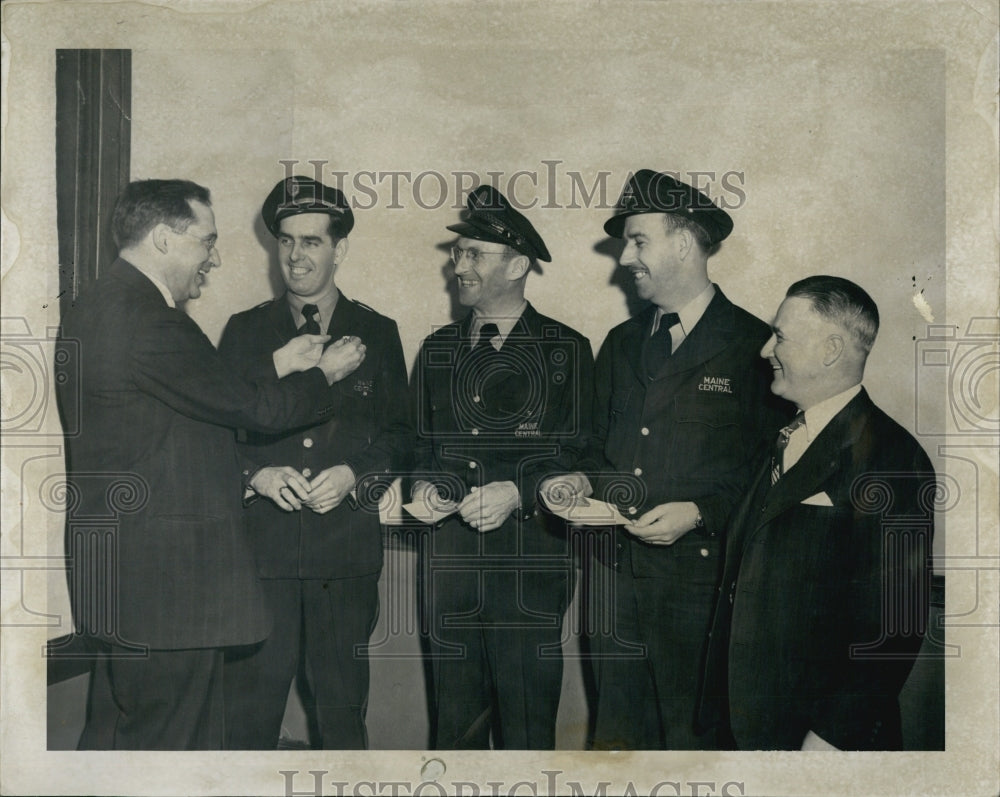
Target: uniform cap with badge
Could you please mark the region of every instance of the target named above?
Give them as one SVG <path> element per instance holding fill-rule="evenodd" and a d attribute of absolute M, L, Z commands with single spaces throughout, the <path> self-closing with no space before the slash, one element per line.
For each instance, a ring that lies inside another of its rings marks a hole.
<path fill-rule="evenodd" d="M 325 213 L 336 221 L 334 227 L 335 237 L 340 238 L 347 236 L 354 227 L 354 216 L 346 198 L 340 190 L 325 185 L 311 178 L 302 176 L 289 176 L 276 184 L 265 200 L 261 212 L 266 227 L 276 238 L 280 233 L 280 221 L 289 216 L 307 213 Z"/>
<path fill-rule="evenodd" d="M 499 191 L 488 185 L 481 185 L 470 193 L 467 200 L 467 215 L 463 222 L 446 227 L 464 238 L 508 245 L 523 255 L 546 262 L 551 262 L 551 257 L 542 239 L 528 219 L 515 209 Z"/>
<path fill-rule="evenodd" d="M 626 217 L 645 213 L 662 213 L 678 215 L 698 224 L 706 232 L 710 245 L 718 244 L 728 236 L 733 228 L 733 221 L 727 212 L 716 206 L 707 195 L 668 174 L 641 168 L 629 178 L 614 209 L 614 215 L 604 223 L 604 230 L 610 236 L 622 239 Z"/>

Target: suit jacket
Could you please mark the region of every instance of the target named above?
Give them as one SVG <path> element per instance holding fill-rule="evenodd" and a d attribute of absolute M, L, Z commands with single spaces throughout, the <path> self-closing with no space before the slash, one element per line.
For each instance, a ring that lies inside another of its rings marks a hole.
<path fill-rule="evenodd" d="M 653 306 L 611 330 L 597 358 L 593 437 L 580 468 L 605 477 L 596 479 L 595 494 L 621 506 L 626 516 L 636 518 L 657 505 L 674 501 L 696 501 L 705 523 L 704 532 L 689 532 L 671 547 L 646 544 L 620 531 L 609 564 L 616 564 L 623 546 L 630 546 L 633 575 L 669 578 L 680 583 L 698 578 L 713 587 L 718 575 L 721 533 L 749 478 L 748 462 L 767 429 L 789 412 L 770 392 L 771 370 L 758 353 L 771 332 L 765 323 L 730 302 L 716 285 L 716 293 L 706 311 L 679 348 L 655 375 L 646 375 L 640 358 L 643 346 L 657 309 Z"/>
<path fill-rule="evenodd" d="M 901 742 L 898 696 L 918 653 L 928 617 L 935 475 L 927 456 L 911 435 L 876 407 L 863 390 L 823 429 L 803 455 L 774 486 L 770 486 L 770 456 L 765 456 L 749 493 L 735 514 L 727 546 L 725 571 L 712 632 L 703 720 L 724 713 L 727 690 L 731 727 L 740 749 L 798 749 L 809 729 L 840 749 L 899 749 Z"/>
<path fill-rule="evenodd" d="M 591 425 L 587 398 L 592 392 L 593 360 L 589 341 L 570 327 L 538 313 L 529 303 L 499 351 L 469 348 L 472 315 L 437 330 L 423 342 L 414 372 L 413 393 L 418 418 L 415 478 L 433 481 L 451 498 L 462 499 L 473 488 L 497 481 L 513 481 L 518 487 L 522 503 L 499 530 L 483 535 L 461 528 L 451 537 L 438 533 L 435 550 L 451 550 L 446 540 L 471 546 L 465 553 L 476 553 L 480 544 L 499 554 L 539 554 L 566 555 L 566 538 L 544 532 L 534 521 L 522 528 L 522 523 L 536 517 L 537 487 L 545 477 L 568 470 L 584 445 Z"/>
<path fill-rule="evenodd" d="M 239 426 L 271 431 L 314 422 L 328 414 L 326 379 L 318 368 L 265 384 L 249 384 L 228 367 L 199 327 L 182 310 L 170 308 L 152 282 L 129 263 L 119 258 L 67 314 L 61 331 L 65 346 L 74 341 L 80 354 L 79 434 L 67 437 L 68 502 L 67 545 L 71 603 L 78 631 L 122 645 L 131 643 L 166 649 L 206 647 L 252 643 L 266 637 L 270 623 L 242 525 L 240 469 L 232 429 Z M 64 416 L 75 397 L 74 385 L 56 384 Z"/>
<path fill-rule="evenodd" d="M 265 465 L 291 465 L 309 478 L 339 463 L 351 466 L 356 478 L 357 509 L 347 500 L 322 516 L 306 508 L 296 512 L 284 512 L 268 500 L 257 500 L 246 508 L 246 522 L 260 574 L 267 578 L 343 578 L 379 572 L 383 560 L 377 504 L 382 493 L 404 467 L 412 446 L 405 361 L 396 322 L 341 294 L 326 331 L 334 339 L 355 334 L 366 344 L 366 358 L 354 372 L 328 388 L 328 399 L 335 412 L 326 422 L 277 434 L 247 433 L 241 437 L 240 452 L 251 469 Z M 273 352 L 298 334 L 286 295 L 231 317 L 220 342 L 220 354 L 247 378 L 269 377 L 266 367 Z"/>

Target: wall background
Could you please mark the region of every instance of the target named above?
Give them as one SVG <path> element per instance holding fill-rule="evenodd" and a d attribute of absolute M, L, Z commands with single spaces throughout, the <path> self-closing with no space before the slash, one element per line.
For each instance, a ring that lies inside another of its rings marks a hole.
<path fill-rule="evenodd" d="M 54 152 L 54 50 L 58 47 L 113 47 L 133 49 L 133 177 L 185 176 L 213 190 L 223 263 L 190 313 L 215 341 L 230 314 L 271 297 L 272 243 L 259 221 L 259 204 L 285 171 L 281 159 L 298 159 L 297 173 L 313 174 L 310 158 L 353 179 L 359 172 L 502 172 L 501 186 L 519 170 L 539 173 L 539 186 L 519 177 L 517 196 L 539 205 L 525 211 L 548 243 L 555 261 L 529 280 L 528 297 L 539 309 L 577 327 L 598 347 L 609 327 L 628 316 L 627 294 L 614 283 L 616 250 L 602 239 L 606 208 L 570 208 L 568 171 L 579 172 L 588 188 L 604 169 L 611 204 L 631 168 L 741 174 L 745 203 L 732 211 L 736 230 L 710 265 L 710 274 L 733 300 L 769 320 L 790 281 L 822 271 L 855 279 L 873 294 L 884 320 L 866 380 L 874 399 L 924 442 L 951 489 L 947 534 L 937 538 L 937 552 L 954 560 L 947 600 L 960 618 L 948 637 L 961 650 L 949 667 L 948 766 L 857 765 L 799 764 L 787 770 L 665 756 L 679 779 L 747 780 L 747 794 L 836 790 L 961 792 L 951 777 L 997 769 L 996 623 L 995 533 L 997 489 L 993 426 L 963 427 L 948 410 L 957 393 L 972 391 L 977 418 L 996 418 L 997 398 L 988 359 L 982 383 L 947 384 L 948 369 L 922 357 L 929 319 L 916 310 L 912 295 L 921 292 L 935 319 L 966 339 L 974 318 L 992 355 L 997 311 L 997 11 L 993 3 L 789 2 L 485 3 L 221 2 L 4 4 L 3 305 L 5 346 L 32 341 L 51 358 L 46 331 L 58 325 Z M 60 567 L 62 517 L 39 488 L 62 468 L 59 428 L 44 382 L 5 368 L 4 418 L 16 415 L 20 401 L 34 402 L 41 425 L 28 436 L 5 436 L 3 481 L 5 574 L 3 591 L 4 661 L 0 674 L 6 719 L 1 734 L 7 787 L 45 793 L 149 789 L 168 782 L 186 791 L 282 791 L 272 762 L 235 756 L 236 769 L 179 768 L 165 756 L 138 757 L 112 769 L 44 750 L 44 664 L 37 653 L 46 638 L 68 632 Z M 399 208 L 391 207 L 391 178 L 375 182 L 379 201 L 358 212 L 350 253 L 337 280 L 344 292 L 397 319 L 410 363 L 423 336 L 451 318 L 444 248 L 460 202 L 451 177 L 448 201 L 435 210 L 417 207 L 408 181 L 400 180 Z M 454 756 L 447 777 L 483 781 L 550 765 L 589 776 L 576 760 Z M 376 771 L 417 778 L 420 755 L 311 760 L 305 755 L 280 760 L 303 771 L 337 765 L 344 781 Z M 558 161 L 554 200 L 547 194 L 545 161 Z M 619 774 L 639 784 L 650 770 L 631 766 Z M 426 179 L 422 196 L 433 203 L 435 182 Z"/>

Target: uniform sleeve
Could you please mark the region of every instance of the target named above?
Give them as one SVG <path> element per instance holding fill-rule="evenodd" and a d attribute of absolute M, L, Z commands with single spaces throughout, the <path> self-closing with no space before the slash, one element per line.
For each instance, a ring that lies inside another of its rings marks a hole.
<path fill-rule="evenodd" d="M 592 350 L 589 340 L 581 338 L 570 338 L 571 346 L 567 354 L 567 362 L 572 364 L 555 406 L 548 409 L 552 420 L 547 426 L 546 432 L 559 449 L 553 458 L 531 462 L 525 469 L 522 484 L 518 485 L 521 493 L 522 509 L 531 512 L 537 504 L 539 486 L 543 480 L 555 474 L 564 473 L 575 468 L 590 440 L 593 423 L 594 364 Z"/>
<path fill-rule="evenodd" d="M 133 379 L 139 389 L 157 398 L 177 412 L 193 419 L 222 426 L 272 432 L 316 423 L 330 416 L 326 380 L 321 370 L 317 368 L 291 375 L 280 381 L 251 382 L 230 366 L 214 347 L 195 322 L 182 312 L 164 308 L 151 316 L 148 322 L 140 326 L 130 348 L 130 367 Z"/>
<path fill-rule="evenodd" d="M 370 442 L 365 448 L 347 453 L 343 462 L 353 469 L 356 479 L 378 475 L 393 477 L 408 468 L 413 440 L 405 363 L 401 341 L 396 323 L 389 320 L 382 335 L 384 339 L 384 349 L 376 379 L 378 384 L 383 388 L 376 406 L 376 427 Z"/>
<path fill-rule="evenodd" d="M 591 385 L 587 404 L 590 421 L 590 429 L 586 442 L 582 447 L 572 468 L 590 475 L 612 469 L 604 454 L 609 424 L 611 391 L 612 387 L 612 351 L 615 345 L 610 334 L 601 346 L 596 361 L 591 370 Z"/>

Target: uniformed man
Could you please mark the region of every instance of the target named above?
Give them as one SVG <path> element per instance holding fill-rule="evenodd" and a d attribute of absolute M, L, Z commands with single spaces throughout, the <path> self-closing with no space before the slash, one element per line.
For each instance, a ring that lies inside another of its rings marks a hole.
<path fill-rule="evenodd" d="M 598 695 L 593 747 L 600 749 L 696 749 L 714 746 L 694 730 L 694 710 L 711 610 L 718 583 L 723 530 L 746 481 L 747 462 L 775 412 L 768 388 L 770 378 L 757 353 L 770 332 L 766 324 L 730 302 L 707 276 L 707 261 L 733 229 L 731 217 L 701 192 L 667 174 L 642 169 L 629 178 L 612 216 L 603 226 L 608 235 L 625 241 L 619 264 L 630 271 L 638 295 L 651 303 L 642 312 L 611 330 L 597 358 L 594 434 L 578 471 L 543 485 L 543 494 L 557 487 L 563 495 L 596 496 L 619 503 L 628 523 L 596 538 L 591 587 L 597 614 L 591 617 Z"/>
<path fill-rule="evenodd" d="M 249 488 L 261 497 L 246 508 L 246 524 L 264 587 L 275 616 L 274 630 L 267 641 L 228 659 L 226 674 L 228 747 L 239 749 L 276 749 L 290 684 L 298 669 L 300 643 L 308 666 L 322 748 L 354 749 L 367 747 L 365 716 L 369 686 L 368 656 L 359 652 L 368 641 L 378 614 L 378 581 L 383 559 L 379 520 L 372 504 L 380 488 L 401 467 L 412 444 L 407 402 L 407 376 L 397 323 L 339 292 L 334 276 L 347 254 L 354 216 L 342 192 L 308 178 L 295 176 L 278 182 L 265 201 L 261 213 L 268 230 L 277 237 L 279 268 L 287 290 L 283 296 L 231 317 L 220 343 L 220 353 L 250 378 L 256 378 L 270 351 L 299 334 L 325 332 L 335 340 L 347 337 L 363 340 L 366 358 L 356 372 L 329 388 L 335 411 L 327 422 L 283 435 L 248 434 L 241 446 Z"/>
<path fill-rule="evenodd" d="M 573 560 L 563 524 L 535 508 L 537 484 L 547 475 L 565 470 L 579 454 L 589 427 L 587 398 L 592 388 L 592 352 L 588 341 L 574 330 L 537 312 L 524 298 L 526 278 L 538 260 L 551 261 L 546 246 L 530 222 L 495 189 L 483 185 L 469 194 L 467 220 L 447 228 L 459 236 L 451 250 L 459 302 L 472 310 L 463 320 L 442 327 L 423 342 L 414 373 L 413 389 L 418 420 L 418 452 L 413 497 L 451 514 L 432 532 L 423 560 L 425 611 L 429 620 L 433 675 L 432 746 L 446 748 L 552 749 L 562 677 L 561 623 L 574 586 Z"/>

